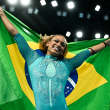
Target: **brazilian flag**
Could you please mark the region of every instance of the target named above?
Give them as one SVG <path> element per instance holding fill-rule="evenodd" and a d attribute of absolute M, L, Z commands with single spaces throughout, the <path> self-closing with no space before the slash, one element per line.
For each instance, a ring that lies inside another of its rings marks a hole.
<path fill-rule="evenodd" d="M 107 47 L 95 55 L 89 57 L 80 67 L 73 71 L 72 72 L 68 78 L 67 83 L 65 89 L 65 96 L 66 100 L 69 110 L 110 110 L 110 47 Z M 0 20 L 0 110 L 35 110 L 35 103 L 34 96 L 30 81 L 31 81 L 30 77 L 29 77 L 27 65 L 25 61 L 19 52 L 17 45 L 14 40 L 14 39 L 6 29 L 1 19 Z M 38 43 L 40 36 L 8 12 L 5 11 L 6 15 L 10 21 L 17 29 L 27 42 L 31 48 L 38 52 L 41 56 L 45 54 L 39 50 L 39 43 Z M 94 39 L 96 40 L 82 41 L 68 43 L 68 52 L 66 58 L 70 58 L 73 57 L 80 52 L 94 45 L 96 45 L 107 39 Z"/>

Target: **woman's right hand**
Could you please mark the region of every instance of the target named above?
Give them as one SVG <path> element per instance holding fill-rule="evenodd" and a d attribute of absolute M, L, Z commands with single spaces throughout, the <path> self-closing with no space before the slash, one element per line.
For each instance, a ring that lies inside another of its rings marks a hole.
<path fill-rule="evenodd" d="M 0 18 L 3 14 L 4 16 L 4 12 L 1 6 L 0 9 Z"/>

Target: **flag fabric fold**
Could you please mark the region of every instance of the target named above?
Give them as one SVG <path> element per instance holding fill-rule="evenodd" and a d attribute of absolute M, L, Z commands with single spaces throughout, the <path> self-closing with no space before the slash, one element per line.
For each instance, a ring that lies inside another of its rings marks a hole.
<path fill-rule="evenodd" d="M 8 52 L 8 51 L 5 40 L 7 40 L 2 37 L 3 36 L 8 36 L 10 37 L 9 33 L 8 35 L 5 33 L 3 33 L 4 28 L 2 23 L 0 19 L 0 105 L 5 103 L 9 101 L 12 101 L 23 97 L 22 93 L 21 88 L 18 81 L 14 70 L 13 65 L 11 61 L 10 56 Z"/>
<path fill-rule="evenodd" d="M 1 19 L 0 20 L 0 110 L 35 110 L 35 102 L 33 92 L 27 80 L 26 67 L 26 63 L 25 61 L 19 52 L 18 48 L 14 40 L 14 39 L 6 29 Z M 107 46 L 107 47 L 98 53 L 92 56 L 91 56 L 78 68 L 76 70 L 78 78 L 75 88 L 66 97 L 66 99 L 69 110 L 109 110 L 110 108 L 110 47 Z M 32 49 L 36 50 L 39 49 L 39 40 L 40 36 L 12 15 L 6 11 L 4 12 L 12 24 L 16 27 L 19 32 L 24 38 Z M 70 58 L 82 51 L 89 48 L 102 42 L 107 39 L 97 39 L 87 41 L 81 41 L 68 43 L 68 51 L 69 51 L 66 57 Z"/>
<path fill-rule="evenodd" d="M 71 103 L 69 106 L 69 109 L 72 110 L 105 110 L 109 110 L 110 104 L 110 63 L 109 65 L 110 59 L 110 47 L 107 47 L 98 53 L 92 56 L 91 56 L 77 69 L 79 81 L 78 81 L 76 86 L 74 90 L 73 89 L 73 94 L 71 92 L 70 97 L 72 97 L 73 96 L 73 99 L 66 97 L 69 99 L 67 100 L 71 100 L 75 103 Z M 72 45 L 72 43 L 70 43 L 69 52 L 77 54 L 78 53 L 84 49 L 86 49 L 94 45 L 101 43 L 105 39 L 98 39 L 100 40 L 96 40 L 84 41 L 78 42 Z M 77 99 L 75 100 L 72 100 L 74 99 L 75 98 Z M 80 81 L 81 79 L 81 83 L 79 83 Z M 74 48 L 71 47 L 73 46 Z M 84 82 L 84 87 L 83 85 Z"/>

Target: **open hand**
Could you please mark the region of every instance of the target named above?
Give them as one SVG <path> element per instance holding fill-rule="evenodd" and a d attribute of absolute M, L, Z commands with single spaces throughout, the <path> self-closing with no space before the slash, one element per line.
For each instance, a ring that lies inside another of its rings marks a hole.
<path fill-rule="evenodd" d="M 4 16 L 4 12 L 1 6 L 0 9 L 0 18 L 3 14 Z"/>

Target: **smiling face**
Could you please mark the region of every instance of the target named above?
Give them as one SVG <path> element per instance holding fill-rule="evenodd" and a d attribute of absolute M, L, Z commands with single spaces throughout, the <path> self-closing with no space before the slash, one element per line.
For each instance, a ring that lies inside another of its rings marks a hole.
<path fill-rule="evenodd" d="M 47 51 L 47 55 L 51 55 L 57 57 L 61 56 L 61 54 L 62 56 L 66 45 L 66 40 L 63 36 L 59 35 L 56 35 L 56 36 L 51 39 L 51 40 L 47 42 L 46 46 L 48 47 Z"/>

